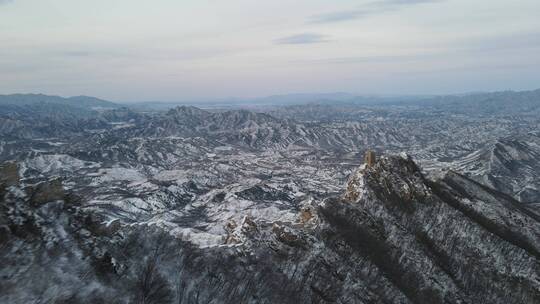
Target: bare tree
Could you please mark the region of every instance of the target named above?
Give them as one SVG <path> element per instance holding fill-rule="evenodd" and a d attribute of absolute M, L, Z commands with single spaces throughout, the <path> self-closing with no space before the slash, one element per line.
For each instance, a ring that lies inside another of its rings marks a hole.
<path fill-rule="evenodd" d="M 166 278 L 159 272 L 158 266 L 162 249 L 163 240 L 160 236 L 157 241 L 152 254 L 146 258 L 140 267 L 135 284 L 135 296 L 134 303 L 139 304 L 162 304 L 171 303 L 173 298 L 173 293 Z"/>

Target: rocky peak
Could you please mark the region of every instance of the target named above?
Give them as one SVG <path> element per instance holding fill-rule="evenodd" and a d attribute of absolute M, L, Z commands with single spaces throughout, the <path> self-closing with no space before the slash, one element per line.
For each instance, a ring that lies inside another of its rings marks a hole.
<path fill-rule="evenodd" d="M 204 125 L 206 120 L 211 117 L 211 113 L 201 109 L 191 106 L 180 106 L 170 110 L 166 113 L 162 122 L 167 124 L 172 123 L 174 127 L 174 125 L 178 125 L 190 127 L 198 127 Z"/>
<path fill-rule="evenodd" d="M 383 156 L 369 166 L 363 165 L 350 177 L 344 197 L 347 200 L 351 202 L 357 202 L 365 198 L 377 198 L 385 200 L 393 200 L 398 199 L 402 201 L 407 201 L 420 200 L 429 194 L 429 188 L 421 171 L 411 157 L 406 154 L 399 155 Z"/>
<path fill-rule="evenodd" d="M 209 115 L 210 113 L 204 110 L 191 106 L 179 106 L 177 107 L 172 109 L 167 112 L 167 115 L 181 117 L 201 117 Z"/>

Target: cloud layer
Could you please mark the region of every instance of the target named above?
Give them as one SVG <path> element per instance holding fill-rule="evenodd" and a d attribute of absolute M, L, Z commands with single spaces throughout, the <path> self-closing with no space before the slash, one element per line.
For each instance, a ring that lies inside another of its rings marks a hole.
<path fill-rule="evenodd" d="M 321 34 L 313 33 L 301 33 L 303 34 L 298 34 L 280 38 L 275 40 L 274 41 L 275 44 L 311 44 L 318 43 L 327 42 L 327 36 Z"/>
<path fill-rule="evenodd" d="M 363 18 L 367 16 L 373 15 L 395 10 L 409 6 L 428 3 L 441 2 L 445 0 L 383 0 L 381 1 L 372 2 L 355 9 L 333 12 L 311 16 L 308 19 L 308 23 L 328 23 L 339 22 Z"/>
<path fill-rule="evenodd" d="M 0 94 L 31 92 L 59 95 L 92 95 L 113 100 L 172 100 L 228 96 L 239 97 L 261 96 L 294 92 L 326 92 L 339 91 L 380 94 L 436 93 L 508 89 L 534 89 L 540 82 L 540 33 L 540 0 L 509 1 L 505 0 L 475 1 L 459 0 L 349 0 L 335 1 L 291 0 L 168 1 L 158 6 L 149 1 L 115 0 L 112 6 L 110 0 L 77 1 L 69 0 L 0 1 L 0 67 Z"/>

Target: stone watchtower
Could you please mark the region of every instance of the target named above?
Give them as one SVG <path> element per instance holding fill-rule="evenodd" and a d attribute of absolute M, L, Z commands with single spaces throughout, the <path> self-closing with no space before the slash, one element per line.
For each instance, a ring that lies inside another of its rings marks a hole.
<path fill-rule="evenodd" d="M 376 156 L 374 151 L 371 150 L 367 150 L 365 154 L 364 160 L 367 167 L 371 167 L 375 164 L 376 160 Z"/>

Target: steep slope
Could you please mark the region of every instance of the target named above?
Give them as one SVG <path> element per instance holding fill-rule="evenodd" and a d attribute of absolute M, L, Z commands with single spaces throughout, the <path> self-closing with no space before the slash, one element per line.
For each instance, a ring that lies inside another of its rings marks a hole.
<path fill-rule="evenodd" d="M 510 303 L 532 303 L 539 298 L 538 272 L 540 252 L 540 225 L 538 217 L 523 208 L 514 200 L 498 192 L 478 187 L 477 183 L 451 172 L 447 176 L 444 183 L 436 183 L 425 180 L 417 166 L 408 158 L 383 158 L 374 167 L 361 170 L 351 180 L 345 198 L 367 215 L 354 220 L 347 220 L 347 213 L 333 205 L 326 204 L 337 218 L 336 223 L 342 222 L 348 225 L 362 224 L 367 216 L 372 223 L 379 223 L 380 231 L 363 224 L 369 237 L 383 249 L 382 255 L 387 258 L 385 265 L 398 267 L 396 282 L 413 291 L 410 296 L 421 302 L 429 301 L 424 296 L 435 295 L 440 303 L 446 298 L 452 303 L 462 296 L 467 302 Z M 402 270 L 409 275 L 403 276 Z"/>
<path fill-rule="evenodd" d="M 464 174 L 485 185 L 510 195 L 524 203 L 536 203 L 540 202 L 540 137 L 534 133 L 529 134 L 517 137 L 501 138 L 482 148 L 459 158 L 451 162 L 437 164 L 441 167 L 447 167 Z"/>

